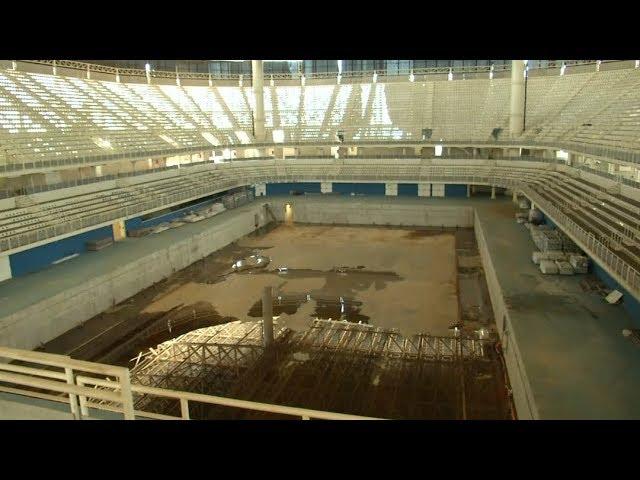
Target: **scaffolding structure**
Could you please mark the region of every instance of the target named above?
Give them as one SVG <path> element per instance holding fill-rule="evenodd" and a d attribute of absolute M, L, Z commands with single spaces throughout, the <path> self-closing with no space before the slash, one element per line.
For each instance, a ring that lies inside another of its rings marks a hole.
<path fill-rule="evenodd" d="M 341 321 L 315 320 L 310 328 L 302 333 L 276 327 L 274 344 L 265 350 L 262 344 L 262 322 L 237 322 L 195 330 L 149 350 L 131 372 L 132 382 L 144 385 L 284 405 L 386 418 L 447 419 L 510 419 L 509 404 L 502 366 L 492 341 L 463 336 L 442 337 L 423 334 L 407 338 L 395 331 L 372 326 Z M 275 415 L 201 404 L 193 405 L 192 418 L 279 418 Z M 177 401 L 142 395 L 136 398 L 136 408 L 169 415 L 180 411 Z"/>

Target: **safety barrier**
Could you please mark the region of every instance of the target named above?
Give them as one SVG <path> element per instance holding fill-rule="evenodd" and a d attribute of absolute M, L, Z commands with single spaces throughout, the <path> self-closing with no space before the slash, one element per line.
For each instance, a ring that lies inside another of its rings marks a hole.
<path fill-rule="evenodd" d="M 173 420 L 190 420 L 189 402 L 196 402 L 295 417 L 305 420 L 315 419 L 326 420 L 376 420 L 375 418 L 270 404 L 138 385 L 130 383 L 130 374 L 127 368 L 77 360 L 72 359 L 68 356 L 0 347 L 0 358 L 31 364 L 36 366 L 26 366 L 13 363 L 0 363 L 0 392 L 57 402 L 68 403 L 74 419 L 90 418 L 90 408 L 104 411 L 121 413 L 126 421 L 138 418 Z M 182 414 L 178 417 L 134 409 L 134 394 L 142 394 L 179 400 Z"/>

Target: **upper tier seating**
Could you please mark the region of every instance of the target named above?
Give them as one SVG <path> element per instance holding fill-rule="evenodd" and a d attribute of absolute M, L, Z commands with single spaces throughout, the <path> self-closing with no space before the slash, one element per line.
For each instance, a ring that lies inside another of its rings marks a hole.
<path fill-rule="evenodd" d="M 254 94 L 251 87 L 129 84 L 5 70 L 0 73 L 0 165 L 21 164 L 53 160 L 94 159 L 117 154 L 143 156 L 147 153 L 212 149 L 216 146 L 253 143 Z M 488 142 L 495 127 L 508 131 L 509 116 L 510 78 L 444 81 L 431 81 L 293 86 L 264 86 L 266 141 L 271 142 L 271 130 L 285 130 L 285 142 L 333 141 L 338 130 L 345 131 L 345 139 L 359 141 L 396 140 L 420 141 L 423 128 L 433 129 L 433 140 Z M 638 149 L 640 134 L 640 69 L 627 69 L 535 77 L 528 79 L 526 130 L 520 139 L 545 143 L 596 145 L 633 151 Z"/>

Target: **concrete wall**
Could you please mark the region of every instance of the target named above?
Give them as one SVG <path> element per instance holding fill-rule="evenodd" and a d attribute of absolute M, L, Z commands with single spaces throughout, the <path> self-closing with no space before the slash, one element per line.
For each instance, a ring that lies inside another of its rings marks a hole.
<path fill-rule="evenodd" d="M 280 221 L 284 221 L 284 205 L 288 204 L 292 205 L 294 222 L 307 223 L 348 224 L 365 224 L 408 226 L 423 226 L 472 227 L 474 215 L 472 207 L 427 204 L 421 205 L 396 203 L 393 198 L 381 198 L 379 202 L 359 201 L 357 197 L 326 198 L 296 197 L 269 198 L 269 202 L 276 218 Z"/>
<path fill-rule="evenodd" d="M 21 310 L 0 320 L 0 345 L 30 350 L 52 339 L 177 271 L 184 268 L 241 237 L 255 230 L 255 214 L 259 219 L 259 226 L 263 226 L 266 222 L 262 204 L 254 203 L 231 212 L 226 218 L 200 234 L 191 236 L 164 249 L 151 252 L 135 261 L 124 265 L 114 265 L 110 273 L 89 279 L 84 283 Z"/>
<path fill-rule="evenodd" d="M 490 256 L 483 229 L 477 215 L 474 212 L 474 227 L 476 239 L 484 270 L 497 327 L 503 348 L 503 352 L 513 396 L 516 411 L 519 419 L 535 419 L 539 418 L 524 366 L 518 349 L 517 340 L 509 319 L 509 312 Z"/>

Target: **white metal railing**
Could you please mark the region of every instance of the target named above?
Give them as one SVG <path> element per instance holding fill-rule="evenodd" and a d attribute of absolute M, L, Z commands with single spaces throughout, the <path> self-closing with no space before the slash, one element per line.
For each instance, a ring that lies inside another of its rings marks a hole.
<path fill-rule="evenodd" d="M 0 358 L 36 365 L 37 366 L 25 366 L 12 363 L 0 363 L 0 392 L 58 402 L 68 403 L 74 419 L 90 418 L 89 408 L 123 414 L 125 420 L 134 420 L 138 417 L 155 419 L 190 420 L 189 402 L 195 402 L 296 417 L 306 420 L 314 419 L 329 420 L 378 420 L 375 418 L 249 401 L 217 396 L 165 389 L 134 384 L 130 383 L 130 374 L 127 368 L 77 360 L 72 359 L 68 356 L 0 347 Z M 177 417 L 134 409 L 134 393 L 178 400 L 181 408 L 181 415 Z M 87 372 L 101 377 L 88 376 Z"/>
<path fill-rule="evenodd" d="M 130 420 L 134 419 L 133 402 L 129 370 L 125 368 L 71 359 L 67 356 L 22 350 L 6 347 L 0 347 L 0 358 L 35 365 L 28 366 L 11 363 L 0 363 L 0 391 L 8 393 L 42 399 L 68 403 L 72 414 L 75 419 L 81 419 L 79 399 L 89 397 L 120 404 L 125 419 Z M 118 390 L 98 390 L 81 385 L 76 380 L 78 373 L 91 374 L 112 377 L 119 386 Z"/>

